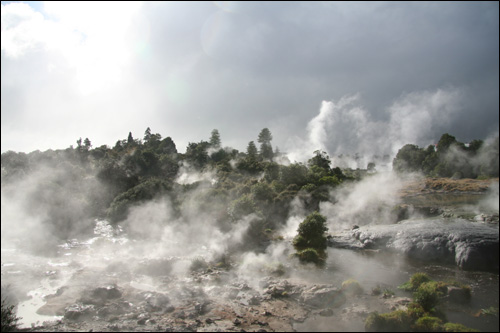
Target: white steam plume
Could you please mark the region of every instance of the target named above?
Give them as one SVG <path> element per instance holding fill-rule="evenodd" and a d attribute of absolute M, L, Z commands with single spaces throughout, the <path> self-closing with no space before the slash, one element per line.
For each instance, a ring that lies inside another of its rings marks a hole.
<path fill-rule="evenodd" d="M 370 110 L 365 109 L 360 102 L 360 94 L 344 96 L 337 101 L 323 101 L 318 115 L 311 119 L 307 126 L 307 138 L 291 137 L 287 143 L 286 150 L 291 161 L 305 162 L 318 149 L 326 151 L 334 162 L 337 154 L 359 154 L 366 158 L 355 161 L 348 161 L 346 166 L 353 168 L 359 167 L 366 168 L 367 163 L 372 156 L 388 154 L 394 156 L 403 145 L 409 143 L 421 145 L 426 145 L 434 142 L 442 133 L 438 133 L 439 129 L 447 124 L 453 113 L 460 111 L 461 93 L 459 89 L 438 89 L 432 92 L 428 91 L 415 92 L 403 95 L 392 103 L 385 111 L 383 117 L 377 116 Z M 386 118 L 386 122 L 378 118 Z"/>
<path fill-rule="evenodd" d="M 400 202 L 397 192 L 403 186 L 401 181 L 393 172 L 386 172 L 377 174 L 365 178 L 361 181 L 338 188 L 331 195 L 334 203 L 329 201 L 320 203 L 320 213 L 327 217 L 328 228 L 330 232 L 353 227 L 355 225 L 359 226 L 373 223 L 378 224 L 384 224 L 390 222 L 390 216 L 391 208 Z"/>

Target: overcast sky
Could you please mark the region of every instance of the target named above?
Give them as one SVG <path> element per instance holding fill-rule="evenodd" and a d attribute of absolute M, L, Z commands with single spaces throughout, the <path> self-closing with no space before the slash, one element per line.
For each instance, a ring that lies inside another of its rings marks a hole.
<path fill-rule="evenodd" d="M 406 142 L 426 146 L 447 132 L 466 142 L 473 139 L 484 139 L 499 132 L 499 2 L 252 2 L 248 3 L 228 2 L 98 2 L 1 2 L 1 150 L 25 151 L 68 148 L 79 138 L 89 138 L 94 146 L 112 145 L 132 132 L 134 138 L 142 138 L 147 127 L 164 137 L 171 136 L 180 152 L 184 152 L 188 143 L 209 139 L 212 129 L 219 129 L 223 145 L 244 151 L 249 141 L 256 141 L 260 130 L 266 127 L 273 133 L 273 145 L 299 159 L 298 155 L 324 149 L 330 154 L 392 152 Z"/>

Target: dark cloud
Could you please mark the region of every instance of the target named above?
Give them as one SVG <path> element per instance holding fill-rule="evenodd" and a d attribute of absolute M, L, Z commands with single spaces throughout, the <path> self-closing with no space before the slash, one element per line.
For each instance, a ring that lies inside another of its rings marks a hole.
<path fill-rule="evenodd" d="M 32 137 L 47 135 L 41 125 L 35 128 L 20 115 L 44 114 L 55 123 L 54 114 L 64 114 L 74 133 L 53 135 L 51 147 L 64 148 L 83 135 L 108 145 L 131 131 L 139 138 L 147 126 L 165 136 L 171 136 L 182 152 L 189 141 L 207 140 L 213 127 L 219 129 L 223 143 L 244 150 L 248 141 L 255 140 L 261 128 L 268 127 L 273 132 L 275 145 L 292 149 L 290 138 L 297 137 L 307 143 L 307 124 L 319 114 L 322 101 L 338 102 L 345 96 L 358 94 L 357 107 L 362 107 L 368 129 L 363 129 L 367 136 L 375 136 L 381 128 L 395 126 L 395 113 L 406 114 L 394 108 L 411 94 L 424 98 L 442 91 L 454 95 L 453 100 L 445 98 L 455 109 L 438 118 L 440 107 L 428 106 L 429 121 L 442 122 L 421 130 L 426 134 L 415 138 L 425 145 L 430 137 L 438 138 L 443 132 L 450 132 L 463 141 L 485 137 L 498 130 L 498 65 L 499 55 L 498 2 L 439 2 L 313 3 L 305 2 L 281 3 L 226 3 L 218 7 L 210 3 L 144 3 L 127 34 L 128 48 L 132 56 L 122 74 L 123 78 L 108 89 L 82 98 L 75 89 L 75 75 L 69 70 L 57 76 L 49 76 L 42 70 L 52 63 L 57 54 L 38 49 L 23 56 L 37 65 L 20 66 L 21 60 L 9 57 L 2 46 L 2 151 L 44 149 L 50 146 L 37 147 Z M 31 143 L 20 144 L 11 136 L 21 133 L 25 129 Z M 78 115 L 89 111 L 93 120 L 101 118 L 105 124 L 97 125 Z M 35 97 L 35 104 L 18 101 L 36 95 L 41 88 L 45 97 Z M 67 115 L 57 108 L 75 109 Z M 360 144 L 351 149 L 366 149 L 366 144 Z M 358 130 L 361 123 L 356 123 L 351 131 Z M 424 102 L 412 101 L 414 106 Z M 318 147 L 311 147 L 309 154 Z"/>

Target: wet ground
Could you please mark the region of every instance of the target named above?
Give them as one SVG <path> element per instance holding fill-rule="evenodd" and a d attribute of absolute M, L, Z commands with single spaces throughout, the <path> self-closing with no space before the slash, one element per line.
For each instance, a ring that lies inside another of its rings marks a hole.
<path fill-rule="evenodd" d="M 129 257 L 117 262 L 105 253 L 99 254 L 99 244 L 110 242 L 119 248 L 127 245 L 126 239 L 114 236 L 98 235 L 95 239 L 84 242 L 73 242 L 60 247 L 59 256 L 51 258 L 28 255 L 7 249 L 2 249 L 2 283 L 9 283 L 18 293 L 28 295 L 18 305 L 18 315 L 23 317 L 23 326 L 32 331 L 288 331 L 363 331 L 366 318 L 371 311 L 386 312 L 405 306 L 412 295 L 396 288 L 414 273 L 421 271 L 428 273 L 435 280 L 453 279 L 472 286 L 472 298 L 469 304 L 441 303 L 449 320 L 485 331 L 497 331 L 498 316 L 478 316 L 482 308 L 498 307 L 498 274 L 479 272 L 466 272 L 454 267 L 439 266 L 410 261 L 397 255 L 367 251 L 359 252 L 329 248 L 327 266 L 322 269 L 291 264 L 250 270 L 246 273 L 237 267 L 238 263 L 234 262 L 227 267 L 201 267 L 197 270 L 192 269 L 186 274 L 177 273 L 188 261 L 182 258 L 160 258 L 140 259 Z M 364 290 L 358 295 L 341 292 L 342 282 L 350 278 L 357 279 Z M 375 286 L 395 292 L 393 297 L 371 294 Z"/>

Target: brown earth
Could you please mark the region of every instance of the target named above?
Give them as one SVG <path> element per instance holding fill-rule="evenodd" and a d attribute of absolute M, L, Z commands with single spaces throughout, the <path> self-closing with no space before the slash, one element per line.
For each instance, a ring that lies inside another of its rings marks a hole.
<path fill-rule="evenodd" d="M 440 178 L 430 178 L 421 177 L 405 180 L 403 188 L 399 191 L 402 197 L 415 195 L 439 193 L 482 193 L 487 191 L 493 183 L 499 184 L 499 178 L 483 179 L 462 179 Z"/>

